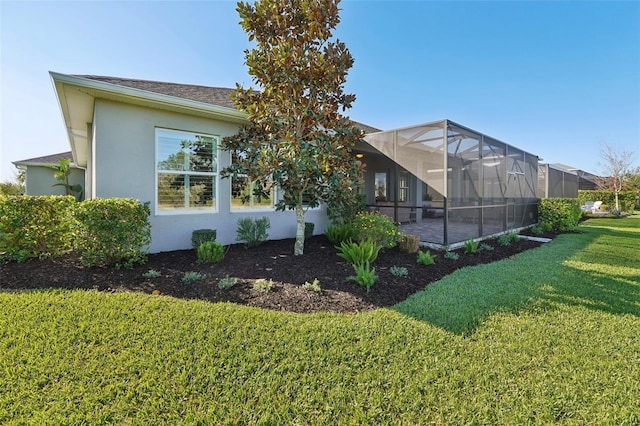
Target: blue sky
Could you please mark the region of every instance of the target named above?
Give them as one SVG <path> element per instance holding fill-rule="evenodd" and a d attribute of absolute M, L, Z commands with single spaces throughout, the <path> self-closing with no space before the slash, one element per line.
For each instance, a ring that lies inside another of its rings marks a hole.
<path fill-rule="evenodd" d="M 335 34 L 346 43 L 356 61 L 349 75 L 347 89 L 358 97 L 348 114 L 354 119 L 385 130 L 447 118 L 538 155 L 546 162 L 560 162 L 598 173 L 600 144 L 604 142 L 637 152 L 634 164 L 640 164 L 640 1 L 501 1 L 372 1 L 342 0 L 341 22 Z M 243 61 L 243 50 L 250 46 L 239 24 L 234 2 L 222 1 L 142 2 L 41 2 L 0 0 L 0 180 L 13 179 L 13 161 L 70 150 L 48 70 L 71 74 L 92 74 L 227 87 L 240 83 L 252 84 Z"/>

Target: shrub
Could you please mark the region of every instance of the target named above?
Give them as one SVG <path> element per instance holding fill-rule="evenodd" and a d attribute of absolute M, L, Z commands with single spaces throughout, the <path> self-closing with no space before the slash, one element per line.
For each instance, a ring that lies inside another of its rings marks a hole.
<path fill-rule="evenodd" d="M 357 239 L 361 241 L 368 240 L 372 241 L 378 246 L 385 248 L 391 248 L 396 246 L 402 235 L 398 230 L 396 224 L 385 215 L 380 214 L 377 212 L 364 212 L 357 215 L 353 222 L 353 225 L 357 233 Z"/>
<path fill-rule="evenodd" d="M 556 198 L 548 198 L 540 200 L 538 211 L 539 220 L 543 223 L 548 223 L 554 232 L 563 232 L 575 229 L 582 214 L 579 203 L 576 199 Z"/>
<path fill-rule="evenodd" d="M 197 253 L 197 258 L 199 263 L 216 263 L 222 261 L 224 258 L 225 252 L 225 248 L 221 243 L 213 241 L 203 242 L 198 248 Z"/>
<path fill-rule="evenodd" d="M 340 224 L 330 225 L 327 229 L 325 233 L 326 237 L 334 244 L 339 244 L 344 241 L 353 240 L 357 239 L 357 233 L 355 228 L 351 224 L 347 223 Z"/>
<path fill-rule="evenodd" d="M 455 252 L 449 251 L 448 251 L 444 254 L 444 258 L 456 261 L 457 260 L 459 259 L 459 254 Z"/>
<path fill-rule="evenodd" d="M 149 271 L 142 274 L 143 277 L 147 279 L 151 279 L 160 277 L 161 275 L 162 274 L 158 271 L 153 269 L 150 269 Z"/>
<path fill-rule="evenodd" d="M 304 235 L 305 239 L 307 239 L 313 236 L 313 233 L 315 228 L 315 224 L 311 222 L 305 222 L 305 228 Z"/>
<path fill-rule="evenodd" d="M 408 276 L 408 271 L 406 267 L 392 266 L 389 270 L 391 274 L 397 277 L 407 278 Z"/>
<path fill-rule="evenodd" d="M 230 277 L 227 273 L 226 277 L 219 280 L 217 285 L 219 289 L 226 290 L 227 290 L 231 288 L 238 283 L 238 279 L 234 277 Z"/>
<path fill-rule="evenodd" d="M 530 232 L 535 236 L 541 236 L 544 232 L 540 226 L 534 225 L 534 226 L 530 228 Z"/>
<path fill-rule="evenodd" d="M 418 251 L 417 254 L 417 263 L 419 264 L 426 265 L 426 266 L 434 264 L 436 256 L 431 254 L 430 251 L 422 252 L 424 251 Z"/>
<path fill-rule="evenodd" d="M 0 256 L 15 260 L 22 261 L 31 258 L 42 258 L 58 256 L 71 251 L 73 243 L 73 230 L 76 225 L 73 212 L 76 207 L 75 197 L 68 196 L 1 196 L 0 201 Z"/>
<path fill-rule="evenodd" d="M 340 246 L 335 246 L 338 252 L 337 255 L 352 264 L 371 263 L 376 260 L 381 248 L 380 246 L 376 246 L 372 241 L 367 240 L 359 243 L 355 243 L 350 241 L 340 243 Z"/>
<path fill-rule="evenodd" d="M 215 241 L 217 237 L 217 231 L 214 229 L 200 229 L 192 231 L 192 236 L 191 240 L 192 242 L 192 246 L 196 251 L 200 247 L 202 243 L 206 242 Z"/>
<path fill-rule="evenodd" d="M 505 247 L 510 245 L 511 243 L 511 241 L 508 234 L 503 234 L 498 237 L 498 244 L 501 246 Z"/>
<path fill-rule="evenodd" d="M 308 291 L 311 291 L 320 294 L 322 291 L 319 280 L 316 277 L 311 283 L 307 282 L 305 282 L 302 286 L 302 288 Z"/>
<path fill-rule="evenodd" d="M 149 217 L 150 211 L 148 202 L 143 204 L 137 200 L 129 199 L 109 198 L 111 199 L 92 199 L 78 203 L 74 213 L 78 222 L 74 247 L 78 254 L 83 265 L 88 266 L 103 266 L 114 264 L 118 266 L 121 262 L 128 266 L 146 261 L 146 255 L 144 251 L 151 241 Z"/>
<path fill-rule="evenodd" d="M 494 251 L 494 248 L 491 246 L 485 243 L 481 243 L 478 248 L 478 251 Z"/>
<path fill-rule="evenodd" d="M 206 276 L 205 275 L 195 271 L 191 271 L 184 273 L 183 278 L 182 276 L 181 282 L 185 283 L 186 284 L 192 284 L 204 278 Z"/>
<path fill-rule="evenodd" d="M 477 241 L 476 242 L 472 236 L 469 240 L 464 243 L 464 250 L 466 254 L 474 254 L 478 252 L 479 244 Z"/>
<path fill-rule="evenodd" d="M 417 235 L 412 235 L 404 234 L 401 238 L 399 246 L 400 251 L 408 253 L 415 253 L 419 250 L 420 237 Z"/>
<path fill-rule="evenodd" d="M 369 261 L 364 263 L 356 264 L 353 265 L 354 269 L 356 275 L 350 276 L 347 279 L 355 281 L 366 288 L 367 294 L 370 290 L 370 289 L 377 280 L 378 276 L 375 273 L 375 269 L 370 266 Z"/>
<path fill-rule="evenodd" d="M 259 279 L 255 281 L 253 285 L 253 289 L 266 293 L 271 291 L 273 287 L 274 283 L 271 279 L 267 280 L 268 279 Z"/>
<path fill-rule="evenodd" d="M 247 217 L 249 218 L 242 218 L 238 220 L 237 236 L 237 240 L 244 242 L 246 247 L 254 247 L 259 245 L 263 242 L 267 240 L 268 236 L 267 229 L 270 229 L 270 222 L 268 217 L 264 217 L 260 219 L 255 219 Z"/>
<path fill-rule="evenodd" d="M 540 226 L 540 229 L 544 232 L 551 232 L 553 229 L 552 225 L 550 223 L 546 222 L 542 222 Z"/>

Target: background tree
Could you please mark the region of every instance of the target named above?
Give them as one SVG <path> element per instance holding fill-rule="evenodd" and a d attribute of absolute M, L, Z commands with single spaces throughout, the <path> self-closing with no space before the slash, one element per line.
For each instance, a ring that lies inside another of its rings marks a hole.
<path fill-rule="evenodd" d="M 623 190 L 626 179 L 631 172 L 634 153 L 629 150 L 613 146 L 605 143 L 601 148 L 601 165 L 603 172 L 599 184 L 600 188 L 606 190 L 612 190 L 615 194 L 615 206 L 616 210 L 620 211 L 619 198 L 619 193 Z"/>
<path fill-rule="evenodd" d="M 23 195 L 25 192 L 25 170 L 19 170 L 14 173 L 14 179 L 11 181 L 7 181 L 0 183 L 0 195 Z"/>
<path fill-rule="evenodd" d="M 345 45 L 338 40 L 332 41 L 332 33 L 339 21 L 338 0 L 261 0 L 252 4 L 239 2 L 237 8 L 243 29 L 256 44 L 255 48 L 245 51 L 245 62 L 254 81 L 261 90 L 246 89 L 237 84 L 234 99 L 237 106 L 248 113 L 250 124 L 242 127 L 238 133 L 223 140 L 223 147 L 231 152 L 236 161 L 221 172 L 223 177 L 246 176 L 254 184 L 254 196 L 267 196 L 273 184 L 281 191 L 282 197 L 276 205 L 278 210 L 291 209 L 296 211 L 297 228 L 294 255 L 303 254 L 304 246 L 305 211 L 327 201 L 337 203 L 352 196 L 361 170 L 361 165 L 350 152 L 362 135 L 362 131 L 356 128 L 340 113 L 350 108 L 355 99 L 354 94 L 345 94 L 343 89 L 348 71 L 353 64 L 353 59 Z"/>

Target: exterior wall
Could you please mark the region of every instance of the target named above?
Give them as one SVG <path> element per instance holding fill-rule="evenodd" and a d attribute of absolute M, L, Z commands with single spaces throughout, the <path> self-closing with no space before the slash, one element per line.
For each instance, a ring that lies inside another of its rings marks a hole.
<path fill-rule="evenodd" d="M 231 244 L 236 242 L 237 219 L 248 216 L 259 217 L 267 216 L 270 220 L 269 239 L 295 238 L 296 221 L 294 212 L 259 211 L 247 212 L 231 212 L 231 183 L 229 179 L 217 179 L 216 203 L 218 212 L 206 213 L 165 214 L 156 211 L 155 167 L 156 149 L 155 131 L 157 127 L 215 135 L 221 138 L 236 133 L 238 124 L 97 99 L 95 107 L 94 122 L 94 141 L 93 153 L 96 163 L 93 171 L 95 196 L 100 198 L 119 197 L 138 199 L 143 202 L 150 202 L 152 242 L 150 249 L 152 253 L 157 252 L 191 248 L 191 235 L 193 230 L 207 228 L 217 230 L 217 240 L 223 244 Z M 315 233 L 323 233 L 328 223 L 325 207 L 308 211 L 304 219 L 315 224 Z M 219 150 L 218 157 L 219 170 L 229 164 L 229 154 Z"/>
<path fill-rule="evenodd" d="M 64 186 L 53 186 L 60 182 L 56 179 L 55 179 L 53 170 L 44 166 L 27 166 L 26 177 L 26 195 L 65 195 L 66 193 Z M 70 185 L 80 184 L 84 190 L 85 185 L 84 176 L 84 172 L 82 169 L 72 168 L 69 179 Z"/>

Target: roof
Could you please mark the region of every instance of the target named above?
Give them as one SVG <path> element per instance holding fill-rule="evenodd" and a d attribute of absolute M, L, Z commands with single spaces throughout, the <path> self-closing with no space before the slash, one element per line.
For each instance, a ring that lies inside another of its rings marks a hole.
<path fill-rule="evenodd" d="M 185 84 L 115 77 L 88 75 L 74 75 L 74 76 L 116 85 L 123 86 L 146 91 L 209 104 L 233 109 L 237 109 L 232 100 L 231 96 L 235 89 L 229 88 L 204 86 L 200 85 Z M 352 124 L 367 133 L 381 132 L 381 130 L 371 126 L 351 120 Z"/>
<path fill-rule="evenodd" d="M 12 162 L 16 165 L 23 165 L 27 166 L 31 165 L 33 166 L 46 165 L 56 165 L 60 159 L 67 159 L 73 162 L 73 159 L 71 151 L 66 152 L 54 154 L 28 159 Z"/>
<path fill-rule="evenodd" d="M 233 109 L 237 109 L 231 99 L 231 95 L 235 89 L 186 84 L 182 84 L 156 81 L 92 75 L 75 75 L 75 77 L 79 77 L 116 85 L 128 87 L 169 96 L 201 102 Z"/>

